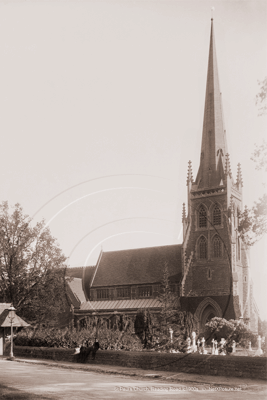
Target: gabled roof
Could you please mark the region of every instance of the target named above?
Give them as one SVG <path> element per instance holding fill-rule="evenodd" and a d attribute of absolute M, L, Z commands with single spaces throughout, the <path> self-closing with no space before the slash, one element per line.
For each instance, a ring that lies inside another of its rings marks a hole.
<path fill-rule="evenodd" d="M 2 312 L 10 307 L 11 307 L 11 303 L 0 303 L 0 314 L 1 316 Z"/>
<path fill-rule="evenodd" d="M 94 267 L 87 267 L 84 269 L 83 280 L 83 287 L 85 291 L 85 296 L 86 294 L 88 300 L 90 297 L 90 288 L 91 284 L 94 274 L 96 267 L 97 266 L 92 266 Z"/>
<path fill-rule="evenodd" d="M 66 276 L 71 277 L 79 278 L 82 279 L 83 273 L 83 271 L 84 267 L 75 267 L 71 268 L 67 268 L 66 271 Z"/>
<path fill-rule="evenodd" d="M 66 271 L 66 276 L 71 277 L 78 278 L 82 279 L 84 274 L 87 270 L 91 270 L 90 271 L 96 267 L 94 266 L 88 266 L 84 267 L 79 267 L 67 268 Z"/>
<path fill-rule="evenodd" d="M 163 276 L 164 264 L 167 263 L 171 282 L 179 282 L 182 273 L 181 250 L 182 245 L 168 245 L 164 246 L 143 248 L 115 251 L 107 252 L 103 252 L 94 277 L 91 287 L 99 287 L 123 285 L 144 284 L 161 283 Z"/>
<path fill-rule="evenodd" d="M 9 314 L 9 310 L 7 309 L 1 313 L 0 318 L 0 326 L 3 327 L 10 327 L 11 325 L 11 321 L 8 315 Z M 12 322 L 12 326 L 17 327 L 26 327 L 30 326 L 30 325 L 17 315 L 15 313 L 15 316 Z"/>
<path fill-rule="evenodd" d="M 69 280 L 67 280 L 67 287 L 69 288 L 68 293 L 69 297 L 71 302 L 75 308 L 79 307 L 81 303 L 86 302 L 86 298 L 83 290 L 82 279 L 78 278 L 72 278 Z"/>

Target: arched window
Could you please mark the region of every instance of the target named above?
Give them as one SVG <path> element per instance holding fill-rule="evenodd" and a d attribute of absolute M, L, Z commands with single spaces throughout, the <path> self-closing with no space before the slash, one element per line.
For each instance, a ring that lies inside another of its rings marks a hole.
<path fill-rule="evenodd" d="M 213 241 L 213 245 L 214 255 L 215 258 L 220 258 L 222 255 L 222 246 L 221 239 L 216 235 Z"/>
<path fill-rule="evenodd" d="M 218 205 L 215 205 L 213 212 L 213 225 L 221 225 L 221 211 Z"/>
<path fill-rule="evenodd" d="M 205 238 L 203 237 L 201 237 L 199 241 L 199 258 L 202 259 L 207 259 L 207 242 Z"/>
<path fill-rule="evenodd" d="M 205 210 L 204 206 L 200 206 L 199 211 L 199 225 L 200 229 L 202 227 L 206 227 L 207 225 L 207 221 L 206 208 Z"/>

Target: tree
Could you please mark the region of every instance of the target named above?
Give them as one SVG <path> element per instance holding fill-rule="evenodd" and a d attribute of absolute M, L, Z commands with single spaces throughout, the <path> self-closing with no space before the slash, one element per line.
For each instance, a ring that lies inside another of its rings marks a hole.
<path fill-rule="evenodd" d="M 62 309 L 66 303 L 65 286 L 65 264 L 66 258 L 63 254 L 56 241 L 51 235 L 49 228 L 45 226 L 45 221 L 39 222 L 35 226 L 31 226 L 32 219 L 27 215 L 24 215 L 21 205 L 17 204 L 10 210 L 7 202 L 3 202 L 0 206 L 0 301 L 12 303 L 19 314 L 30 322 L 35 323 L 41 323 L 45 321 L 52 321 L 56 319 L 57 315 Z"/>
<path fill-rule="evenodd" d="M 239 219 L 239 230 L 240 236 L 242 240 L 246 245 L 250 246 L 263 237 L 263 235 L 267 233 L 267 195 L 265 192 L 262 197 L 256 202 L 254 202 L 254 206 L 250 209 L 245 206 L 243 213 L 240 214 Z"/>
<path fill-rule="evenodd" d="M 167 263 L 164 264 L 163 277 L 160 291 L 157 297 L 161 305 L 161 309 L 157 319 L 157 324 L 155 324 L 156 329 L 155 333 L 158 338 L 159 344 L 159 349 L 164 350 L 174 349 L 181 351 L 185 351 L 187 346 L 186 339 L 191 336 L 192 332 L 196 327 L 196 321 L 192 313 L 187 311 L 181 311 L 178 293 L 171 290 L 169 272 Z M 170 339 L 170 328 L 173 332 L 173 340 Z"/>
<path fill-rule="evenodd" d="M 258 81 L 258 83 L 260 86 L 260 92 L 257 94 L 256 99 L 256 104 L 260 106 L 259 113 L 259 115 L 266 115 L 267 111 L 267 77 L 264 77 L 266 78 L 262 81 Z"/>
<path fill-rule="evenodd" d="M 258 324 L 258 332 L 261 337 L 265 337 L 267 341 L 267 321 L 265 320 L 262 321 L 259 317 Z"/>
<path fill-rule="evenodd" d="M 249 330 L 245 324 L 238 320 L 227 320 L 223 318 L 214 317 L 205 325 L 208 329 L 209 339 L 214 338 L 219 342 L 222 338 L 226 339 L 227 344 L 232 343 L 233 339 L 237 343 L 244 347 L 248 346 L 249 341 L 255 346 L 257 340 L 257 336 L 253 332 Z"/>
<path fill-rule="evenodd" d="M 262 197 L 258 201 L 254 202 L 254 206 L 250 209 L 245 206 L 243 213 L 240 213 L 239 220 L 239 233 L 241 238 L 246 245 L 250 246 L 263 237 L 267 232 L 267 193 L 264 193 Z M 256 170 L 262 170 L 267 171 L 267 142 L 263 141 L 262 145 L 257 146 L 251 158 L 256 164 Z"/>
<path fill-rule="evenodd" d="M 265 170 L 263 171 L 267 172 L 267 143 L 264 139 L 263 142 L 261 145 L 256 146 L 256 148 L 251 158 L 251 160 L 255 162 L 256 164 L 256 169 L 259 170 Z"/>
<path fill-rule="evenodd" d="M 141 309 L 143 310 L 139 310 L 136 316 L 134 324 L 135 332 L 135 333 L 140 339 L 145 348 L 150 347 L 153 335 L 153 321 L 152 323 L 153 318 L 151 314 L 148 309 Z"/>
<path fill-rule="evenodd" d="M 160 302 L 161 306 L 160 314 L 158 319 L 162 330 L 169 335 L 169 330 L 172 326 L 177 321 L 179 308 L 179 300 L 177 294 L 171 291 L 169 280 L 169 272 L 167 263 L 165 263 L 164 268 L 161 289 L 157 297 L 158 301 Z"/>
<path fill-rule="evenodd" d="M 257 241 L 263 237 L 267 232 L 267 193 L 264 193 L 262 197 L 256 202 L 254 202 L 254 206 L 250 209 L 245 206 L 244 212 L 240 214 L 239 219 L 239 230 L 240 236 L 244 243 L 249 246 L 253 245 Z M 251 160 L 255 162 L 257 170 L 263 170 L 267 173 L 267 143 L 264 139 L 262 144 L 257 146 L 256 147 L 252 156 Z M 256 97 L 256 104 L 261 106 L 259 115 L 267 115 L 267 76 L 262 82 L 258 82 L 261 87 L 259 92 Z"/>

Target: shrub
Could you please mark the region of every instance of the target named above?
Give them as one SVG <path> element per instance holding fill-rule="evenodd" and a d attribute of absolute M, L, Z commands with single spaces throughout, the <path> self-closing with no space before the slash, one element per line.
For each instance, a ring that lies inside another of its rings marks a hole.
<path fill-rule="evenodd" d="M 243 347 L 247 347 L 250 341 L 252 344 L 252 346 L 255 346 L 257 342 L 257 336 L 251 331 L 248 328 L 244 323 L 238 320 L 227 320 L 217 317 L 213 317 L 206 325 L 207 329 L 208 341 L 214 338 L 218 341 L 225 337 L 227 343 L 234 341 Z"/>
<path fill-rule="evenodd" d="M 93 343 L 96 336 L 94 330 L 83 329 L 79 331 L 66 328 L 61 330 L 57 329 L 46 328 L 35 330 L 31 328 L 26 328 L 18 334 L 15 340 L 15 344 L 19 346 L 46 347 L 69 348 L 74 348 L 82 344 L 86 339 Z M 122 350 L 141 351 L 143 348 L 141 341 L 135 334 L 128 332 L 108 330 L 105 326 L 98 329 L 97 337 L 100 345 L 100 349 L 105 350 L 105 349 L 112 350 Z"/>

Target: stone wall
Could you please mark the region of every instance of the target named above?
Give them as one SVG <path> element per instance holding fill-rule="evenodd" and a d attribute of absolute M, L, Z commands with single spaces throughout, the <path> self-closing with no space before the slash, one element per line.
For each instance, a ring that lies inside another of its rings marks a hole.
<path fill-rule="evenodd" d="M 179 354 L 146 352 L 108 351 L 98 350 L 95 361 L 90 358 L 85 362 L 91 364 L 102 364 L 145 369 L 151 369 L 157 371 L 166 371 L 181 372 L 208 375 L 228 376 L 237 377 L 267 380 L 267 357 L 222 356 L 201 355 L 189 354 Z M 14 351 L 15 356 L 20 357 L 38 358 L 55 360 L 60 361 L 77 362 L 77 356 L 74 355 L 74 349 L 43 348 L 20 346 L 15 346 Z"/>

